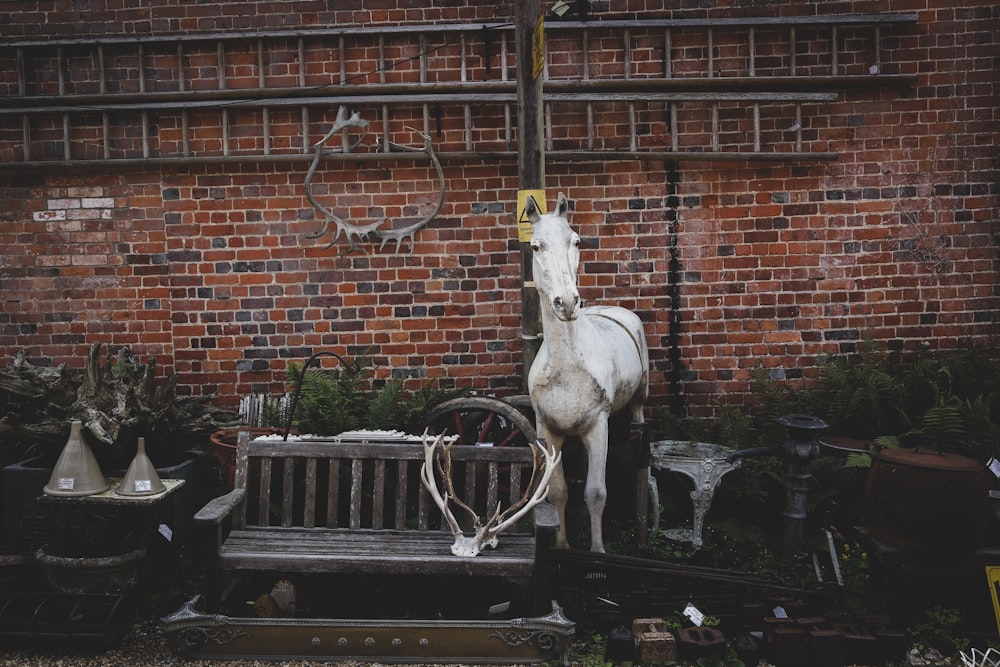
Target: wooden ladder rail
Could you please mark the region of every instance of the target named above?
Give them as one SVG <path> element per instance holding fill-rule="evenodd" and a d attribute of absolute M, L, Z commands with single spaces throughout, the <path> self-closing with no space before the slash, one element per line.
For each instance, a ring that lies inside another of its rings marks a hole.
<path fill-rule="evenodd" d="M 228 161 L 245 157 L 232 149 L 232 107 L 252 107 L 255 100 L 286 92 L 300 99 L 302 154 L 309 154 L 310 104 L 303 101 L 311 94 L 307 75 L 306 41 L 336 36 L 341 70 L 340 87 L 345 85 L 346 39 L 378 41 L 380 81 L 386 93 L 385 34 L 416 35 L 421 48 L 421 84 L 440 91 L 437 96 L 462 105 L 465 155 L 476 155 L 471 100 L 448 92 L 454 88 L 427 83 L 427 34 L 458 35 L 460 66 L 457 88 L 474 87 L 485 82 L 470 81 L 468 66 L 470 39 L 479 30 L 501 35 L 501 72 L 498 84 L 511 86 L 507 74 L 509 26 L 486 24 L 327 29 L 316 31 L 273 31 L 242 35 L 221 33 L 198 35 L 106 38 L 97 43 L 82 39 L 50 40 L 22 40 L 14 43 L 17 78 L 17 96 L 24 106 L 7 105 L 0 113 L 21 116 L 21 160 L 12 164 L 32 162 L 32 119 L 40 114 L 59 113 L 62 126 L 61 160 L 41 160 L 54 163 L 109 162 L 132 158 L 114 158 L 110 133 L 112 113 L 125 110 L 117 100 L 150 100 L 149 108 L 133 108 L 140 116 L 142 159 L 155 161 L 163 156 L 151 133 L 151 114 L 171 108 L 159 102 L 172 95 L 148 90 L 145 66 L 155 67 L 170 51 L 155 47 L 175 42 L 177 94 L 195 99 L 214 97 L 188 87 L 185 43 L 214 42 L 218 99 L 237 99 L 232 105 L 220 103 L 221 154 L 192 155 L 190 109 L 198 105 L 186 103 L 180 108 L 181 148 L 178 157 Z M 909 85 L 916 76 L 882 74 L 882 26 L 915 22 L 917 15 L 903 14 L 848 16 L 732 19 L 689 19 L 641 21 L 553 22 L 546 27 L 554 34 L 579 30 L 584 57 L 581 84 L 611 85 L 615 82 L 593 79 L 589 68 L 591 35 L 596 30 L 621 31 L 625 64 L 624 83 L 643 83 L 633 76 L 632 30 L 663 30 L 663 79 L 679 86 L 697 85 L 738 87 L 783 84 L 774 77 L 758 77 L 756 64 L 757 29 L 788 29 L 790 86 Z M 673 34 L 679 28 L 704 28 L 708 47 L 706 81 L 695 83 L 673 77 Z M 798 30 L 802 26 L 830 31 L 830 69 L 828 77 L 798 76 Z M 746 77 L 716 77 L 714 44 L 716 29 L 746 29 L 747 57 Z M 270 43 L 291 38 L 298 40 L 298 88 L 286 91 L 269 85 L 265 64 Z M 842 74 L 840 57 L 842 28 L 871 27 L 873 59 L 870 75 Z M 228 83 L 227 43 L 256 40 L 257 89 L 233 89 Z M 29 95 L 29 59 L 25 49 L 50 49 L 55 44 L 58 98 Z M 107 49 L 133 47 L 138 61 L 138 93 L 108 93 Z M 79 95 L 69 90 L 64 67 L 64 47 L 88 49 L 96 74 L 99 93 Z M 82 110 L 99 112 L 100 159 L 73 156 L 73 116 Z M 262 156 L 275 158 L 271 119 L 274 105 L 260 104 Z M 627 100 L 629 156 L 638 154 L 636 100 Z M 594 100 L 586 100 L 586 150 L 593 151 L 596 143 Z M 753 100 L 753 155 L 761 158 L 760 100 Z M 718 101 L 711 101 L 711 153 L 720 149 Z M 391 101 L 382 99 L 382 152 L 389 152 L 388 129 L 392 111 Z M 795 153 L 802 153 L 802 104 L 795 101 Z M 679 150 L 675 106 L 668 100 L 671 150 Z M 504 110 L 503 133 L 509 146 L 513 141 L 509 100 L 500 100 Z M 424 133 L 430 126 L 429 102 L 423 103 Z M 552 113 L 547 116 L 547 146 L 552 149 Z M 567 82 L 549 79 L 546 62 L 547 90 Z M 406 102 L 406 96 L 393 93 L 392 102 Z M 352 101 L 363 103 L 363 94 Z M 552 101 L 545 102 L 551 112 Z"/>

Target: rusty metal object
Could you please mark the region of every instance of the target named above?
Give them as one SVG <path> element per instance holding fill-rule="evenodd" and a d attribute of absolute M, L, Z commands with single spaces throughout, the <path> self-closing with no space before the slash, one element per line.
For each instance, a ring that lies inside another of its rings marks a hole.
<path fill-rule="evenodd" d="M 961 455 L 933 449 L 882 449 L 874 455 L 866 486 L 865 507 L 872 536 L 883 543 L 907 550 L 933 552 L 961 552 L 973 550 L 981 544 L 990 516 L 987 472 L 979 462 Z"/>
<path fill-rule="evenodd" d="M 116 594 L 84 594 L 6 591 L 0 594 L 0 643 L 6 646 L 60 647 L 105 650 L 119 645 L 132 625 L 135 614 L 135 603 L 131 596 Z"/>
<path fill-rule="evenodd" d="M 327 148 L 326 143 L 339 133 L 353 129 L 368 131 L 369 123 L 356 112 L 347 117 L 346 107 L 341 106 L 333 126 L 322 139 L 314 144 L 314 155 L 305 180 L 305 191 L 308 200 L 324 218 L 324 226 L 317 232 L 308 234 L 306 238 L 318 238 L 331 231 L 331 224 L 335 230 L 333 238 L 325 248 L 332 247 L 343 233 L 349 244 L 348 253 L 358 249 L 356 242 L 372 236 L 381 240 L 380 251 L 390 241 L 395 242 L 397 252 L 405 240 L 409 239 L 411 252 L 413 247 L 415 234 L 432 220 L 440 211 L 445 198 L 445 181 L 442 167 L 433 147 L 429 136 L 411 128 L 406 128 L 420 135 L 424 141 L 423 147 L 417 148 L 396 143 L 386 139 L 387 147 L 397 151 L 425 153 L 434 167 L 439 181 L 438 199 L 431 212 L 418 221 L 398 228 L 379 229 L 388 219 L 384 218 L 363 225 L 355 224 L 339 216 L 328 207 L 319 202 L 312 190 L 312 181 L 318 166 L 325 156 L 349 153 L 364 141 L 364 135 L 354 137 L 344 136 L 342 145 L 339 149 Z"/>
<path fill-rule="evenodd" d="M 176 612 L 162 619 L 163 628 L 180 652 L 187 656 L 212 659 L 246 658 L 250 657 L 341 661 L 346 660 L 393 663 L 403 662 L 497 664 L 518 664 L 556 660 L 565 656 L 575 625 L 563 616 L 558 606 L 545 616 L 502 620 L 431 620 L 288 618 L 260 619 L 201 613 L 194 608 L 199 600 L 195 596 Z"/>

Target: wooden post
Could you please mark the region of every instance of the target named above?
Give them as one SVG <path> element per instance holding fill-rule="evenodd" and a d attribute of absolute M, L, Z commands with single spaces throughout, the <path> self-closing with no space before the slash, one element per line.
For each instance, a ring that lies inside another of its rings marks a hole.
<path fill-rule="evenodd" d="M 544 162 L 542 89 L 545 52 L 543 14 L 539 0 L 517 0 L 515 10 L 515 35 L 518 111 L 518 185 L 519 189 L 517 209 L 522 281 L 522 319 L 523 361 L 522 391 L 526 392 L 528 374 L 541 343 L 541 326 L 539 302 L 532 275 L 532 252 L 530 246 L 530 227 L 521 219 L 527 196 L 534 196 L 540 207 L 547 208 L 544 198 Z"/>

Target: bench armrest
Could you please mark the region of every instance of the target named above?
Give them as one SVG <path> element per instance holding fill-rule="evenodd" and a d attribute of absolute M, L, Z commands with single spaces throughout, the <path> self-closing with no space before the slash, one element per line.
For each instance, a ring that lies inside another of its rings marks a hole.
<path fill-rule="evenodd" d="M 239 488 L 233 490 L 226 494 L 215 498 L 210 501 L 194 515 L 194 523 L 203 526 L 211 526 L 221 524 L 245 498 L 245 489 Z"/>
<path fill-rule="evenodd" d="M 539 502 L 532 510 L 532 516 L 536 534 L 541 534 L 554 533 L 558 530 L 560 523 L 558 513 L 555 507 L 550 502 Z"/>

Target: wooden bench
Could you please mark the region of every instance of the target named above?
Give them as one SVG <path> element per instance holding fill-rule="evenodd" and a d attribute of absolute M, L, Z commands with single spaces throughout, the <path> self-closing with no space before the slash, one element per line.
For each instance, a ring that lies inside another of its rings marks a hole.
<path fill-rule="evenodd" d="M 425 453 L 420 440 L 410 437 L 370 440 L 362 436 L 315 439 L 254 439 L 241 432 L 236 457 L 235 487 L 231 492 L 212 500 L 195 515 L 195 524 L 210 531 L 208 566 L 210 574 L 209 606 L 220 603 L 222 575 L 256 572 L 317 574 L 476 575 L 522 579 L 530 613 L 546 613 L 551 609 L 545 578 L 548 551 L 559 523 L 555 508 L 544 501 L 533 508 L 529 524 L 501 534 L 498 546 L 469 559 L 452 555 L 453 534 L 442 524 L 441 513 L 419 480 Z M 487 518 L 499 500 L 505 507 L 520 499 L 531 477 L 533 454 L 528 447 L 482 447 L 457 445 L 451 448 L 454 486 L 464 502 Z"/>

